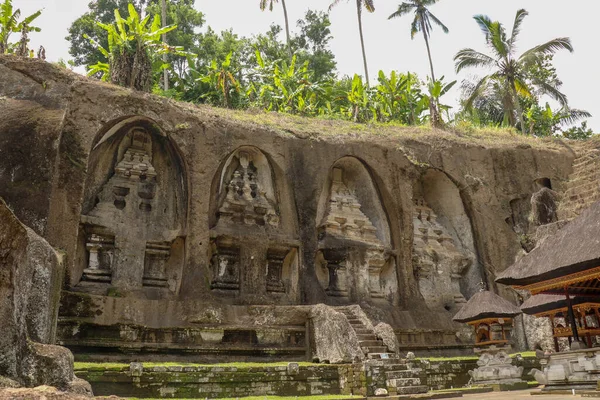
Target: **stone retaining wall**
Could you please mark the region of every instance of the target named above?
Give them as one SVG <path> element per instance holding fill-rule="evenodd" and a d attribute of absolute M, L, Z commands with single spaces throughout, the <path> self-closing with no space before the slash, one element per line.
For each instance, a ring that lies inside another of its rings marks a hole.
<path fill-rule="evenodd" d="M 431 390 L 436 390 L 463 387 L 468 384 L 471 378 L 468 371 L 477 368 L 477 359 L 473 358 L 474 359 L 460 360 L 423 361 L 422 365 L 426 372 L 427 376 L 427 384 Z M 528 375 L 532 368 L 540 368 L 539 360 L 534 357 L 523 357 L 521 362 L 517 361 L 517 365 L 524 367 L 523 381 L 532 381 L 534 378 Z"/>
<path fill-rule="evenodd" d="M 360 375 L 355 380 L 352 366 L 319 365 L 294 367 L 295 363 L 289 366 L 242 367 L 204 366 L 159 366 L 143 368 L 140 363 L 132 363 L 130 367 L 116 368 L 92 368 L 76 371 L 77 376 L 87 380 L 91 383 L 95 395 L 116 395 L 124 397 L 136 397 L 215 398 L 272 395 L 299 396 L 337 394 L 343 393 L 340 384 L 340 369 L 346 374 L 343 392 L 350 393 L 359 385 L 355 382 L 360 379 Z"/>
<path fill-rule="evenodd" d="M 126 367 L 116 367 L 106 368 L 102 366 L 76 370 L 76 376 L 90 382 L 96 395 L 116 395 L 124 397 L 149 397 L 214 398 L 277 395 L 282 396 L 331 395 L 337 394 L 366 396 L 373 395 L 375 388 L 386 388 L 386 365 L 366 368 L 363 364 L 341 364 L 337 365 L 319 364 L 298 366 L 294 363 L 277 365 L 235 366 L 194 366 L 188 365 L 143 367 L 141 363 L 133 363 Z M 468 371 L 476 368 L 476 358 L 465 360 L 442 360 L 438 361 L 414 360 L 409 366 L 417 371 L 422 370 L 421 382 L 426 383 L 431 390 L 465 387 L 470 379 Z M 534 357 L 525 357 L 517 364 L 524 366 L 524 380 L 533 380 L 527 374 L 533 368 L 539 368 L 539 361 Z"/>

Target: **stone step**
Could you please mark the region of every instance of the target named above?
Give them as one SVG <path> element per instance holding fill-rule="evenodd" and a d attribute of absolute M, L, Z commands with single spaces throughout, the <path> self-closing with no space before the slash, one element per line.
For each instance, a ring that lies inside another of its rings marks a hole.
<path fill-rule="evenodd" d="M 387 351 L 387 347 L 385 346 L 361 346 L 364 352 L 368 354 L 377 353 L 381 354 L 382 353 L 386 353 Z"/>
<path fill-rule="evenodd" d="M 567 188 L 579 182 L 597 180 L 600 176 L 600 171 L 594 168 L 590 168 L 586 169 L 576 170 L 570 174 L 566 183 Z M 600 159 L 599 162 L 600 164 Z"/>
<path fill-rule="evenodd" d="M 370 329 L 362 328 L 354 328 L 355 333 L 358 335 L 373 335 L 373 333 Z"/>
<path fill-rule="evenodd" d="M 407 395 L 414 394 L 427 393 L 429 389 L 428 390 L 428 386 L 424 385 L 421 385 L 417 386 L 397 387 L 396 393 L 399 395 Z"/>
<path fill-rule="evenodd" d="M 383 346 L 383 342 L 380 340 L 374 339 L 376 340 L 359 340 L 359 345 L 364 348 L 367 347 L 374 347 Z"/>
<path fill-rule="evenodd" d="M 388 353 L 384 351 L 385 352 L 373 352 L 367 353 L 367 355 L 368 359 L 380 361 L 384 363 L 389 364 L 399 363 L 400 360 L 397 355 L 390 353 Z"/>
<path fill-rule="evenodd" d="M 371 333 L 369 334 L 358 334 L 357 332 L 357 337 L 359 341 L 365 341 L 374 340 L 378 340 L 376 335 Z"/>
<path fill-rule="evenodd" d="M 573 164 L 573 168 L 575 169 L 579 169 L 584 168 L 595 161 L 600 157 L 600 154 L 596 152 L 593 152 L 586 154 L 574 160 Z"/>
<path fill-rule="evenodd" d="M 408 378 L 397 378 L 385 380 L 388 387 L 392 387 L 397 388 L 415 386 L 420 386 L 421 384 L 421 379 L 418 377 L 412 377 Z"/>
<path fill-rule="evenodd" d="M 385 373 L 386 377 L 388 380 L 395 379 L 404 379 L 418 377 L 419 372 L 421 372 L 420 370 L 416 371 L 410 369 L 409 370 L 407 365 L 400 365 L 406 368 L 403 369 L 390 371 L 386 371 Z"/>
<path fill-rule="evenodd" d="M 364 325 L 360 319 L 354 318 L 348 318 L 348 322 L 351 324 L 357 324 Z"/>
<path fill-rule="evenodd" d="M 600 181 L 590 181 L 588 182 L 582 183 L 574 187 L 568 188 L 565 192 L 564 196 L 562 196 L 566 198 L 570 198 L 573 196 L 582 194 L 587 192 L 591 190 L 600 188 Z"/>

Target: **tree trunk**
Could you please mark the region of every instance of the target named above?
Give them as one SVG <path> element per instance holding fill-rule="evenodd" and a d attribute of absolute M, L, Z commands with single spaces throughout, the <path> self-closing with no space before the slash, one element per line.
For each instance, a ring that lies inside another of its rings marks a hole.
<path fill-rule="evenodd" d="M 430 67 L 432 81 L 435 82 L 435 78 L 433 65 L 432 60 L 429 43 L 427 35 L 424 29 L 424 24 L 422 20 L 421 21 L 422 29 L 428 55 L 428 56 Z"/>
<path fill-rule="evenodd" d="M 523 116 L 523 112 L 519 101 L 518 94 L 516 89 L 516 85 L 514 81 L 514 79 L 509 79 L 510 88 L 512 92 L 515 104 L 515 106 L 517 114 L 517 122 L 520 123 L 521 129 L 523 135 L 526 135 L 525 125 L 524 123 Z"/>
<path fill-rule="evenodd" d="M 289 56 L 291 61 L 293 56 L 292 51 L 291 44 L 291 40 L 289 27 L 289 23 L 287 9 L 286 5 L 285 0 L 282 0 L 282 5 L 284 13 L 285 24 L 286 32 L 286 38 Z"/>
<path fill-rule="evenodd" d="M 366 82 L 366 86 L 369 87 L 370 86 L 369 81 L 366 53 L 365 48 L 363 36 L 362 21 L 361 14 L 362 16 L 361 4 L 360 0 L 357 0 L 357 13 L 358 19 L 359 33 L 362 51 L 363 60 L 365 75 Z"/>
<path fill-rule="evenodd" d="M 167 15 L 166 0 L 161 1 L 162 14 L 161 18 L 162 22 L 163 29 L 167 23 L 166 18 L 167 20 Z M 163 74 L 163 88 L 165 91 L 169 91 L 169 86 L 168 73 L 167 69 L 164 69 Z M 166 46 L 167 42 L 166 38 L 166 34 L 162 34 L 162 43 Z M 163 64 L 166 64 L 168 61 L 166 52 L 162 57 L 163 61 Z"/>
<path fill-rule="evenodd" d="M 430 99 L 430 117 L 433 127 L 439 128 L 443 125 L 439 113 L 439 99 L 432 96 Z M 421 27 L 423 34 L 427 50 L 431 74 L 431 78 L 434 85 L 436 82 L 429 43 L 424 24 L 423 19 L 421 19 Z"/>

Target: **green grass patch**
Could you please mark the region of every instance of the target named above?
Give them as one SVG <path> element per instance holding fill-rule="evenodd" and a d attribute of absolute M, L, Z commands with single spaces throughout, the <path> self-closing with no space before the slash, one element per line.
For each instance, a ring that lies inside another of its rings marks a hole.
<path fill-rule="evenodd" d="M 238 368 L 242 369 L 249 368 L 261 368 L 287 366 L 289 362 L 271 362 L 267 363 L 249 362 L 217 363 L 219 364 L 196 363 L 174 362 L 142 362 L 143 368 L 160 367 L 191 366 L 192 367 L 217 367 Z M 74 364 L 74 370 L 104 369 L 107 370 L 120 370 L 124 368 L 129 368 L 130 363 L 106 362 L 82 362 L 76 361 Z M 311 366 L 328 367 L 326 366 L 337 367 L 337 366 L 326 364 L 320 364 L 305 362 L 298 362 L 299 366 L 304 367 Z"/>

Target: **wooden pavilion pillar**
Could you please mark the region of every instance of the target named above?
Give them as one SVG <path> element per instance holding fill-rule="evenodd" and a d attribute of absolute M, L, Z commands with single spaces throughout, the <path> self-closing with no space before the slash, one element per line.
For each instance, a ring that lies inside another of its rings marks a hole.
<path fill-rule="evenodd" d="M 556 337 L 555 330 L 554 314 L 550 314 L 549 316 L 551 324 L 552 330 L 552 335 L 556 352 L 559 352 L 559 347 L 558 338 Z"/>
<path fill-rule="evenodd" d="M 568 310 L 568 317 L 571 324 L 572 335 L 574 340 L 579 343 L 579 338 L 576 320 L 571 299 L 568 292 L 568 287 L 569 286 L 565 287 L 565 293 Z"/>

